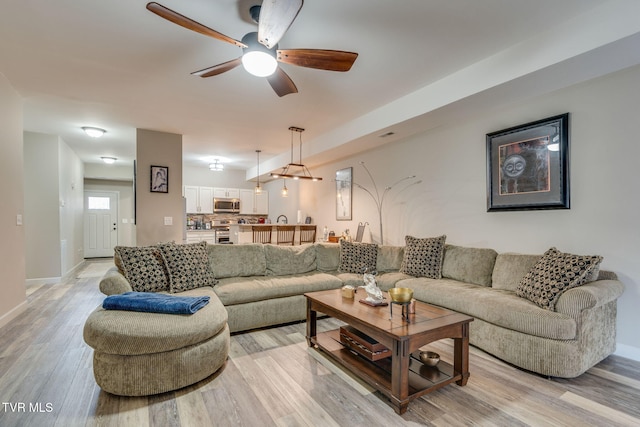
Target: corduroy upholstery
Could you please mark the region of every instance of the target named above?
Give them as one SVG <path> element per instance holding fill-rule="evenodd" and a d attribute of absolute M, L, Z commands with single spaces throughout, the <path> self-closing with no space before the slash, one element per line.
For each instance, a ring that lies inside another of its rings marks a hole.
<path fill-rule="evenodd" d="M 514 293 L 519 282 L 542 256 L 507 253 L 497 254 L 493 249 L 464 247 L 447 244 L 444 251 L 441 279 L 414 277 L 399 272 L 404 256 L 404 247 L 378 246 L 376 283 L 385 291 L 395 286 L 412 288 L 416 299 L 473 316 L 470 338 L 472 344 L 514 365 L 545 375 L 561 377 L 575 377 L 615 351 L 616 300 L 625 288 L 613 272 L 601 271 L 596 281 L 565 291 L 558 299 L 554 310 L 546 310 Z M 210 264 L 219 282 L 213 290 L 227 310 L 229 331 L 236 332 L 306 319 L 305 292 L 339 288 L 344 285 L 359 286 L 363 284 L 362 274 L 337 272 L 340 261 L 340 245 L 328 243 L 316 243 L 312 246 L 292 248 L 254 244 L 244 245 L 208 245 Z M 106 294 L 127 292 L 132 288 L 116 268 L 104 275 L 99 288 Z"/>
<path fill-rule="evenodd" d="M 105 310 L 100 306 L 90 315 L 85 323 L 83 334 L 85 342 L 94 349 L 94 378 L 102 389 L 113 394 L 128 396 L 140 396 L 160 393 L 180 388 L 197 382 L 211 375 L 224 365 L 229 351 L 230 334 L 227 322 L 227 311 L 210 286 L 182 292 L 183 296 L 206 295 L 210 297 L 209 303 L 192 315 L 177 315 L 114 310 Z"/>

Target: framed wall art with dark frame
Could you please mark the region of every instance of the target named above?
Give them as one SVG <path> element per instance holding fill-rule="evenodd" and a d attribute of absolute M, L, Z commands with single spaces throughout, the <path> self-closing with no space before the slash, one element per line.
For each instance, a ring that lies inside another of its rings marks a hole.
<path fill-rule="evenodd" d="M 336 220 L 352 220 L 352 167 L 349 167 L 336 171 Z"/>
<path fill-rule="evenodd" d="M 160 193 L 168 193 L 168 181 L 169 183 L 168 172 L 169 168 L 165 166 L 159 166 L 151 165 L 150 170 L 150 191 Z"/>
<path fill-rule="evenodd" d="M 487 166 L 487 211 L 506 211 L 552 209 L 570 209 L 569 183 L 569 113 L 559 115 L 490 133 L 486 135 Z"/>

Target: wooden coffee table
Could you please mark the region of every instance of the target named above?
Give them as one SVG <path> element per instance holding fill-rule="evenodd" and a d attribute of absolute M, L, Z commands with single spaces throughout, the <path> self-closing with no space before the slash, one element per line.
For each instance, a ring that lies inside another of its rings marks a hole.
<path fill-rule="evenodd" d="M 409 322 L 401 317 L 401 306 L 394 306 L 392 319 L 388 306 L 372 307 L 359 302 L 365 295 L 360 291 L 354 299 L 342 298 L 341 289 L 306 293 L 307 303 L 307 342 L 310 347 L 316 347 L 388 397 L 397 414 L 405 413 L 410 401 L 453 382 L 461 386 L 466 384 L 470 374 L 468 368 L 469 324 L 474 318 L 459 313 L 416 301 L 415 314 L 409 314 Z M 351 351 L 341 343 L 338 330 L 317 334 L 317 312 L 339 319 L 379 342 L 391 350 L 391 357 L 373 362 Z M 436 367 L 425 366 L 419 360 L 419 347 L 444 338 L 454 338 L 454 361 L 453 366 L 441 360 Z"/>

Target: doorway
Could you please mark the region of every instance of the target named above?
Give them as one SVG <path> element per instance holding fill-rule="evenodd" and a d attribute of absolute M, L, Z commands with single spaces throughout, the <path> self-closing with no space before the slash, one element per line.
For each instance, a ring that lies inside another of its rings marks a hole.
<path fill-rule="evenodd" d="M 113 256 L 113 249 L 118 243 L 118 193 L 107 191 L 85 191 L 84 198 L 84 258 L 88 258 L 109 257 Z"/>

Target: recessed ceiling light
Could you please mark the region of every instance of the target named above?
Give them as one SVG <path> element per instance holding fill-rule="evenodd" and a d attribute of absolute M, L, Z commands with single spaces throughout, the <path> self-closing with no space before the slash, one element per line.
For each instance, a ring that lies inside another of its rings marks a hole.
<path fill-rule="evenodd" d="M 82 127 L 83 131 L 89 136 L 94 138 L 98 138 L 102 136 L 107 131 L 105 130 L 100 128 L 94 127 Z"/>
<path fill-rule="evenodd" d="M 112 157 L 101 157 L 104 163 L 109 164 L 113 164 L 117 159 L 118 158 Z"/>

